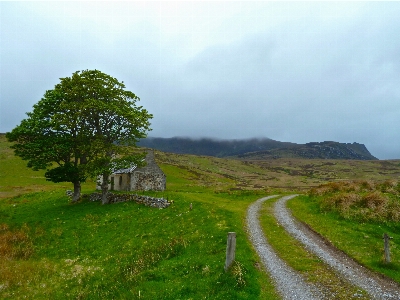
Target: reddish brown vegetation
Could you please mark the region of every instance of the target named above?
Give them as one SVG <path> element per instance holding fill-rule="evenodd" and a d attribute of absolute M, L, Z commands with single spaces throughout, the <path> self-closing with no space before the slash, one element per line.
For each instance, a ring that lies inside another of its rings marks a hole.
<path fill-rule="evenodd" d="M 309 191 L 309 196 L 317 196 L 321 197 L 321 208 L 325 210 L 336 211 L 340 213 L 343 217 L 348 218 L 358 219 L 362 221 L 376 221 L 380 222 L 393 221 L 397 222 L 400 221 L 400 203 L 399 199 L 400 193 L 400 186 L 398 182 L 393 180 L 388 180 L 382 183 L 377 183 L 370 181 L 358 181 L 334 182 L 322 185 Z"/>
<path fill-rule="evenodd" d="M 0 224 L 0 258 L 11 259 L 25 259 L 29 258 L 33 251 L 32 243 L 30 239 L 24 230 L 19 230 L 11 231 L 7 224 Z"/>

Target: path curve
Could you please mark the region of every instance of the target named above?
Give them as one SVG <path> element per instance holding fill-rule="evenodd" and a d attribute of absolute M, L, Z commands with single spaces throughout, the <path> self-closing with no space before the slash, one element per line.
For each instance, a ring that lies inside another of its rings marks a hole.
<path fill-rule="evenodd" d="M 299 222 L 295 220 L 285 205 L 287 201 L 297 196 L 297 194 L 280 198 L 275 204 L 274 209 L 275 217 L 288 233 L 303 244 L 307 250 L 313 253 L 346 279 L 353 284 L 363 289 L 374 299 L 400 299 L 400 290 L 399 285 L 392 281 L 380 277 L 358 264 L 342 252 L 331 246 L 320 236 Z"/>
<path fill-rule="evenodd" d="M 266 239 L 258 219 L 259 210 L 260 210 L 263 202 L 276 196 L 270 196 L 259 199 L 250 205 L 247 212 L 246 224 L 250 239 L 264 266 L 268 271 L 275 282 L 277 289 L 283 298 L 284 299 L 303 300 L 324 299 L 323 294 L 314 286 L 308 283 L 295 271 L 291 268 L 279 257 L 268 243 Z"/>

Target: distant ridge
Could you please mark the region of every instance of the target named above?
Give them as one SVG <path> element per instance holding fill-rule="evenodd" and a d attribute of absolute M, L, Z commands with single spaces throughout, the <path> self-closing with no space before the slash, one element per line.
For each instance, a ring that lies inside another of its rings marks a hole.
<path fill-rule="evenodd" d="M 222 140 L 207 138 L 196 139 L 181 137 L 165 138 L 150 137 L 140 140 L 138 146 L 146 147 L 156 149 L 161 151 L 182 154 L 187 154 L 202 155 L 220 157 L 229 157 L 243 159 L 271 159 L 287 157 L 295 158 L 318 159 L 342 159 L 365 160 L 378 160 L 368 150 L 363 144 L 355 143 L 341 143 L 332 141 L 318 142 L 312 142 L 304 144 L 299 144 L 287 142 L 282 142 L 266 138 L 259 138 L 235 140 Z"/>

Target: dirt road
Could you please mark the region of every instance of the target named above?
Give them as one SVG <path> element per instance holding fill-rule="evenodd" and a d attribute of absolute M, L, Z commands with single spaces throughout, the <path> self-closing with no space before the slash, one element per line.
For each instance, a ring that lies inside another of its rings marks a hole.
<path fill-rule="evenodd" d="M 314 286 L 308 283 L 295 271 L 284 262 L 270 246 L 265 236 L 258 220 L 258 214 L 263 202 L 277 196 L 270 196 L 258 200 L 248 208 L 247 219 L 247 227 L 250 239 L 260 258 L 264 266 L 274 280 L 276 284 L 277 289 L 284 299 L 298 299 L 300 300 L 323 299 L 322 293 Z"/>
<path fill-rule="evenodd" d="M 342 252 L 338 250 L 331 245 L 322 237 L 311 230 L 306 226 L 294 219 L 286 207 L 286 202 L 290 199 L 296 197 L 296 195 L 282 197 L 276 201 L 274 208 L 274 215 L 277 220 L 289 234 L 302 243 L 306 250 L 313 253 L 317 256 L 327 265 L 335 271 L 337 275 L 363 290 L 373 299 L 400 299 L 400 290 L 399 285 L 387 279 L 381 277 L 371 272 L 358 264 Z M 317 287 L 308 282 L 297 272 L 289 267 L 270 246 L 262 230 L 258 220 L 258 214 L 263 202 L 278 196 L 269 196 L 258 200 L 249 207 L 247 215 L 247 226 L 249 237 L 255 248 L 265 268 L 275 282 L 277 289 L 284 299 L 336 299 L 332 294 L 331 298 L 322 287 Z"/>

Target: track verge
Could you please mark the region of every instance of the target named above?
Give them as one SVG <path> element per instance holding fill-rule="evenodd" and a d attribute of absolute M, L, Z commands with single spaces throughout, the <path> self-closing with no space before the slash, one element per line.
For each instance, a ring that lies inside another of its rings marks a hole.
<path fill-rule="evenodd" d="M 289 234 L 302 243 L 307 250 L 313 253 L 349 282 L 359 287 L 367 292 L 373 299 L 400 299 L 400 290 L 399 285 L 394 282 L 381 277 L 370 271 L 358 264 L 344 253 L 331 246 L 324 238 L 314 232 L 296 220 L 286 207 L 286 202 L 298 195 L 292 195 L 280 198 L 275 204 L 274 209 L 274 214 L 277 220 Z"/>
<path fill-rule="evenodd" d="M 263 202 L 276 196 L 269 196 L 259 199 L 250 205 L 247 212 L 246 224 L 250 240 L 260 258 L 263 265 L 275 282 L 277 289 L 283 298 L 284 299 L 303 300 L 324 299 L 324 297 L 320 290 L 315 286 L 305 281 L 302 276 L 291 268 L 280 258 L 278 256 L 269 244 L 265 236 L 258 219 L 258 214 Z"/>

